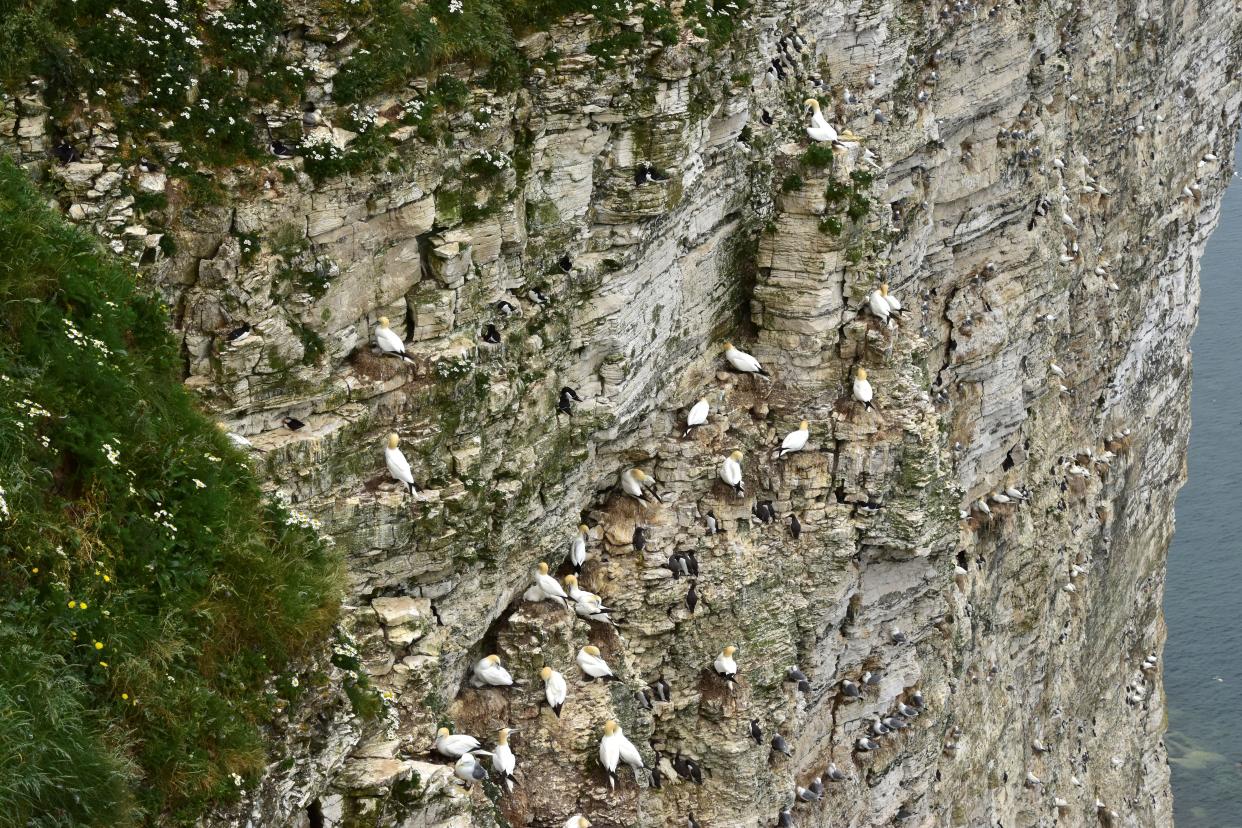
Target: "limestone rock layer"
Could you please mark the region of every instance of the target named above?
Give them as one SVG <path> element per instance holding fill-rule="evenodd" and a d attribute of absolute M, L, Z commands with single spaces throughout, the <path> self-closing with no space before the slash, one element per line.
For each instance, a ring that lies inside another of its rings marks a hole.
<path fill-rule="evenodd" d="M 592 18 L 574 15 L 523 42 L 532 59 L 555 48 L 560 60 L 503 96 L 471 82 L 471 108 L 491 112 L 489 124 L 458 114 L 438 143 L 398 129 L 384 170 L 314 182 L 296 158 L 225 176 L 226 203 L 179 212 L 160 230 L 133 221 L 131 191 L 175 192 L 171 180 L 115 163 L 106 141 L 48 175 L 69 213 L 128 255 L 157 250 L 157 231 L 175 236 L 175 253 L 144 258 L 144 271 L 175 307 L 191 388 L 256 447 L 255 460 L 273 489 L 316 516 L 348 560 L 343 637 L 387 705 L 377 720 L 352 715 L 337 670 L 273 731 L 277 754 L 263 783 L 209 825 L 559 826 L 577 812 L 601 826 L 771 826 L 787 805 L 797 826 L 1171 825 L 1159 660 L 1164 563 L 1189 426 L 1190 339 L 1198 306 L 1198 261 L 1230 175 L 1239 108 L 1239 26 L 1230 0 L 916 3 L 893 0 L 766 0 L 736 11 L 744 24 L 723 48 L 686 34 L 674 45 L 647 44 L 607 67 L 591 54 Z M 516 727 L 517 791 L 461 786 L 429 748 L 439 725 L 492 742 L 499 727 Z M 581 585 L 602 597 L 622 626 L 587 622 L 555 603 L 523 600 L 540 560 L 562 577 L 578 524 L 591 527 Z M 47 152 L 38 90 L 0 109 L 5 145 L 33 166 Z M 605 720 L 616 718 L 663 783 L 624 768 L 613 791 L 596 757 Z M 804 97 L 863 143 L 806 156 Z M 306 92 L 330 121 L 333 50 L 293 39 L 320 70 Z M 381 448 L 388 432 L 399 433 L 419 490 L 413 499 L 387 475 Z M 520 684 L 507 690 L 471 687 L 471 665 L 494 651 Z M 382 315 L 407 342 L 410 364 L 375 354 L 371 331 Z M 639 503 L 616 488 L 619 474 L 635 467 L 655 478 L 661 502 Z M 586 683 L 573 658 L 594 643 L 621 680 Z M 771 378 L 733 373 L 720 356 L 726 339 L 757 356 Z M 806 42 L 786 80 L 766 81 L 766 69 L 793 31 Z M 559 719 L 543 702 L 542 666 L 564 673 L 570 694 Z M 864 310 L 881 281 L 906 307 L 891 327 Z M 738 496 L 716 478 L 721 460 L 742 450 L 746 494 Z M 715 676 L 711 662 L 727 644 L 738 647 L 735 689 Z M 779 460 L 773 450 L 805 418 L 811 431 L 806 449 Z M 844 774 L 812 802 L 794 801 L 832 763 Z M 850 384 L 861 366 L 875 389 L 873 411 L 853 401 Z M 685 412 L 701 397 L 712 406 L 709 422 L 683 438 Z M 670 555 L 693 552 L 699 575 L 672 577 Z M 567 416 L 555 410 L 563 386 L 583 397 Z M 664 679 L 672 700 L 645 702 L 641 691 Z M 269 124 L 299 124 L 298 108 L 262 114 Z M 418 97 L 414 90 L 374 104 L 381 115 Z M 687 757 L 703 768 L 701 784 L 673 771 Z M 795 664 L 809 676 L 806 691 L 785 679 Z M 874 722 L 891 716 L 902 729 L 874 736 Z M 225 334 L 245 321 L 253 333 L 234 343 Z M 757 520 L 754 507 L 769 500 L 776 520 Z"/>

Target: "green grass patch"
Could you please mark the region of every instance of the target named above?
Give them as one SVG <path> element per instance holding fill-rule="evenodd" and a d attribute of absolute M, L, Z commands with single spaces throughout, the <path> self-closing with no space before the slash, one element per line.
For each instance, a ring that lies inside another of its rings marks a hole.
<path fill-rule="evenodd" d="M 246 460 L 194 403 L 181 384 L 179 350 L 167 330 L 168 316 L 156 298 L 137 291 L 129 269 L 103 252 L 96 242 L 49 210 L 20 170 L 5 159 L 0 164 L 0 552 L 0 826 L 122 826 L 190 823 L 211 803 L 232 800 L 269 762 L 261 728 L 269 720 L 293 659 L 321 646 L 334 623 L 341 586 L 340 565 L 307 522 L 264 498 Z"/>

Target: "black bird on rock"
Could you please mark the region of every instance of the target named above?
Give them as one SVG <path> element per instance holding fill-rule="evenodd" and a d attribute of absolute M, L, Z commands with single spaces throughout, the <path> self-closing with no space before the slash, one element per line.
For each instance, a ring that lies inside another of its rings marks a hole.
<path fill-rule="evenodd" d="M 568 416 L 572 416 L 572 402 L 583 402 L 582 398 L 578 395 L 575 389 L 568 387 L 564 387 L 560 390 L 557 408 L 558 416 L 563 413 Z"/>
<path fill-rule="evenodd" d="M 499 344 L 501 340 L 499 333 L 495 325 L 490 323 L 483 329 L 482 336 L 483 341 L 489 344 Z"/>
<path fill-rule="evenodd" d="M 62 138 L 52 149 L 51 153 L 59 162 L 62 166 L 75 162 L 80 161 L 82 156 L 78 150 Z"/>
<path fill-rule="evenodd" d="M 763 732 L 757 719 L 750 719 L 749 734 L 758 746 L 763 743 Z"/>

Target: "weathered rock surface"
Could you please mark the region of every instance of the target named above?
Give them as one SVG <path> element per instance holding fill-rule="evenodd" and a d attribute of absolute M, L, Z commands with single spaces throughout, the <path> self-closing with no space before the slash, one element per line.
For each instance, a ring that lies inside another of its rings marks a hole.
<path fill-rule="evenodd" d="M 1144 2 L 915 4 L 890 0 L 771 0 L 746 13 L 750 25 L 729 50 L 712 52 L 691 38 L 604 71 L 588 53 L 589 17 L 531 37 L 531 51 L 560 50 L 560 68 L 503 97 L 475 88 L 474 103 L 502 114 L 481 131 L 459 117 L 446 148 L 400 133 L 394 170 L 313 185 L 296 160 L 273 162 L 257 191 L 236 186 L 227 206 L 183 212 L 165 228 L 133 227 L 132 194 L 174 191 L 166 177 L 123 168 L 102 148 L 48 174 L 71 216 L 138 258 L 178 312 L 191 386 L 257 448 L 256 461 L 276 489 L 318 518 L 348 558 L 347 620 L 362 669 L 390 700 L 379 720 L 348 719 L 339 697 L 290 712 L 314 738 L 287 738 L 261 789 L 216 825 L 558 826 L 578 811 L 600 825 L 766 825 L 833 762 L 847 777 L 794 810 L 796 825 L 1170 825 L 1160 672 L 1141 667 L 1163 644 L 1160 591 L 1188 427 L 1189 338 L 1196 317 L 1198 257 L 1215 220 L 1238 124 L 1240 35 L 1226 0 L 1158 6 Z M 518 791 L 497 801 L 494 786 L 464 790 L 430 749 L 437 727 L 448 722 L 490 744 L 499 727 L 517 727 Z M 522 598 L 541 559 L 562 574 L 576 525 L 592 526 L 583 581 L 625 624 L 616 630 Z M 803 164 L 802 98 L 815 93 L 831 121 L 866 138 L 821 169 Z M 617 718 L 664 784 L 630 778 L 611 792 L 596 757 L 603 721 Z M 0 107 L 4 143 L 32 165 L 47 153 L 39 88 Z M 765 68 L 794 24 L 807 42 L 800 81 L 764 84 Z M 387 432 L 398 431 L 420 490 L 412 500 L 386 474 L 381 448 Z M 521 686 L 478 690 L 466 682 L 471 664 L 496 651 Z M 899 326 L 888 328 L 859 308 L 882 280 L 907 307 Z M 618 473 L 635 466 L 656 477 L 663 502 L 641 505 L 616 490 Z M 926 707 L 865 753 L 855 743 L 919 692 Z M 728 372 L 718 354 L 730 338 L 770 368 L 772 381 Z M 622 681 L 585 683 L 573 657 L 583 644 L 596 644 Z M 380 315 L 407 341 L 411 365 L 374 354 L 370 333 Z M 541 701 L 544 664 L 569 678 L 569 699 L 559 719 Z M 479 192 L 461 192 L 462 166 L 481 154 L 503 160 Z M 716 477 L 721 458 L 741 448 L 747 494 L 736 498 Z M 811 422 L 807 449 L 778 461 L 771 451 L 802 418 Z M 710 670 L 713 658 L 735 644 L 741 677 L 732 692 Z M 682 440 L 684 411 L 701 396 L 713 406 L 709 423 Z M 876 410 L 853 403 L 849 386 L 857 366 L 870 372 Z M 789 758 L 749 740 L 750 720 L 789 741 Z M 672 578 L 668 556 L 692 551 L 699 577 Z M 670 773 L 678 754 L 703 765 L 701 786 Z M 639 691 L 663 677 L 673 700 L 645 706 Z M 561 386 L 583 396 L 570 418 L 554 413 Z M 651 163 L 665 180 L 635 185 L 638 164 Z M 795 663 L 810 676 L 806 693 L 784 679 Z M 754 520 L 756 502 L 771 501 L 777 522 Z M 245 320 L 254 332 L 233 344 L 224 335 Z M 874 677 L 852 701 L 841 683 Z M 461 199 L 491 205 L 462 221 Z M 164 232 L 178 240 L 170 258 L 158 253 Z M 487 324 L 498 326 L 500 344 L 480 340 Z M 706 534 L 709 510 L 724 531 Z"/>

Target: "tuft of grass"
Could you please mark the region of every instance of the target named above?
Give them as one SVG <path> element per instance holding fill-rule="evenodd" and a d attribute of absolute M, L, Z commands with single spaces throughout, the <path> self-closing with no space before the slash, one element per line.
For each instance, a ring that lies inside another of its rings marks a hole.
<path fill-rule="evenodd" d="M 321 540 L 310 521 L 265 498 L 245 458 L 196 406 L 180 382 L 180 355 L 159 300 L 137 291 L 130 271 L 50 209 L 16 166 L 0 159 L 0 564 L 0 826 L 123 826 L 192 823 L 210 804 L 233 799 L 268 763 L 262 732 L 290 681 L 282 678 L 303 655 L 320 646 L 334 624 L 342 585 L 340 562 Z"/>

